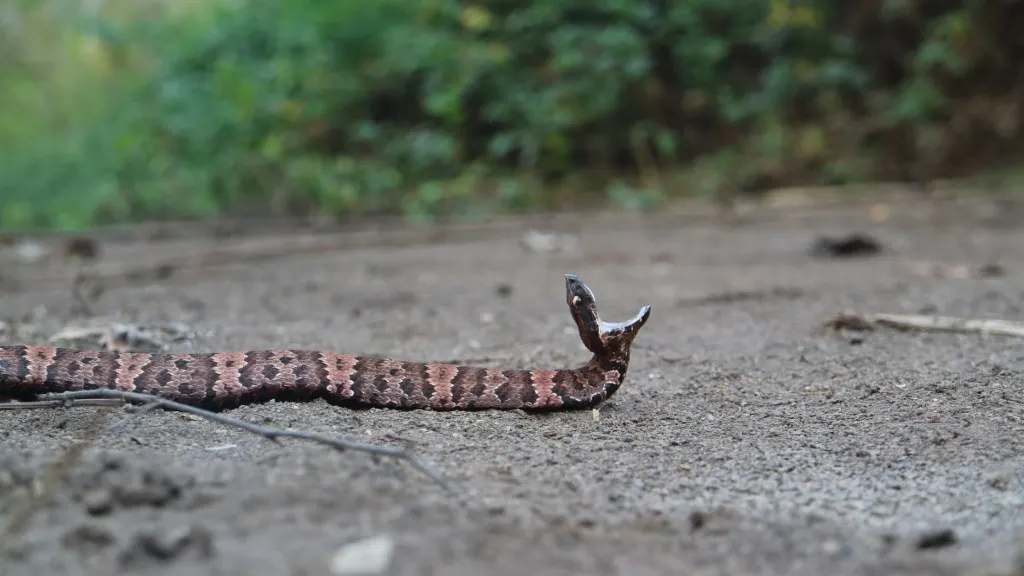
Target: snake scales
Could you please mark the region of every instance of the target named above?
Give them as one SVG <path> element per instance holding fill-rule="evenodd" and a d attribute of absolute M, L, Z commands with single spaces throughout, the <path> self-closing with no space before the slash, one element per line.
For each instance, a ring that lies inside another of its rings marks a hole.
<path fill-rule="evenodd" d="M 593 407 L 610 398 L 623 383 L 629 363 L 631 343 L 650 315 L 650 306 L 644 306 L 632 320 L 612 324 L 599 319 L 593 292 L 574 274 L 565 276 L 566 300 L 585 346 L 594 354 L 589 362 L 576 368 L 524 370 L 476 367 L 452 364 L 413 362 L 308 350 L 274 350 L 204 353 L 144 353 L 77 350 L 38 345 L 0 346 L 0 396 L 23 398 L 43 394 L 105 388 L 153 395 L 214 411 L 267 400 L 300 401 L 322 398 L 334 404 L 353 407 L 448 410 L 507 409 L 551 410 Z"/>

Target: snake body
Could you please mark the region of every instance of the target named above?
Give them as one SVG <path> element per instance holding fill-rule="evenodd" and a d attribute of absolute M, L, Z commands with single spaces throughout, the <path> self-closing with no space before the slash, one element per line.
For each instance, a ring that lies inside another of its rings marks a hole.
<path fill-rule="evenodd" d="M 79 350 L 40 345 L 0 345 L 0 396 L 22 398 L 45 394 L 104 388 L 153 395 L 213 411 L 266 401 L 304 401 L 319 398 L 343 406 L 405 409 L 460 410 L 502 409 L 551 410 L 594 407 L 612 396 L 624 382 L 630 358 L 630 347 L 637 333 L 650 317 L 650 306 L 644 306 L 632 320 L 612 324 L 599 319 L 594 294 L 576 275 L 567 274 L 566 279 L 566 301 L 584 344 L 594 354 L 588 363 L 575 368 L 526 370 L 477 367 L 444 363 L 424 363 L 311 350 L 288 349 L 205 353 L 147 353 Z"/>

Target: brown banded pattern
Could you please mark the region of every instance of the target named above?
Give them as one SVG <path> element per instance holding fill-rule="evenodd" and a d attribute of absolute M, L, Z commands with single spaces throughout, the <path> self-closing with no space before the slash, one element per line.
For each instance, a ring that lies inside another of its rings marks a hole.
<path fill-rule="evenodd" d="M 583 341 L 594 354 L 588 363 L 575 369 L 507 369 L 406 361 L 308 350 L 272 350 L 185 354 L 73 350 L 44 346 L 0 346 L 0 398 L 102 388 L 151 394 L 214 410 L 273 399 L 285 401 L 320 398 L 341 405 L 411 409 L 455 410 L 509 409 L 546 410 L 592 407 L 610 398 L 623 382 L 629 362 L 629 351 L 634 337 L 649 317 L 650 307 L 645 307 L 630 321 L 609 325 L 598 318 L 593 294 L 576 276 L 566 275 L 566 300 Z"/>
<path fill-rule="evenodd" d="M 29 379 L 28 362 L 28 346 L 6 346 L 0 348 L 0 382 L 7 382 L 6 391 L 12 397 L 20 397 L 25 394 L 32 394 L 32 383 Z M 5 389 L 0 387 L 0 391 Z"/>
<path fill-rule="evenodd" d="M 430 407 L 436 410 L 447 410 L 455 408 L 455 404 L 452 397 L 452 384 L 458 371 L 457 366 L 449 364 L 428 364 L 426 367 L 429 378 L 428 382 L 433 386 L 433 393 L 430 398 Z"/>
<path fill-rule="evenodd" d="M 346 400 L 351 399 L 353 395 L 351 387 L 351 378 L 358 360 L 355 356 L 343 354 L 325 352 L 320 355 L 326 374 L 325 391 L 327 395 Z"/>

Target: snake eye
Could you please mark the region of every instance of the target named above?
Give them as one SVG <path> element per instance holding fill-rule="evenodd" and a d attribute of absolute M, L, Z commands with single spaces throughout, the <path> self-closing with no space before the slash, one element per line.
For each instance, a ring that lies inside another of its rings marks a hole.
<path fill-rule="evenodd" d="M 572 298 L 572 302 L 573 306 L 578 306 L 581 301 L 581 299 L 578 295 L 574 295 Z"/>

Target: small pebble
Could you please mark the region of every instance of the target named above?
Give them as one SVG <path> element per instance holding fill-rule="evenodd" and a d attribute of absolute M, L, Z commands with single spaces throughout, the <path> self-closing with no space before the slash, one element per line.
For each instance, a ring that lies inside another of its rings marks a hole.
<path fill-rule="evenodd" d="M 49 249 L 41 244 L 30 242 L 26 242 L 17 246 L 15 252 L 18 258 L 25 263 L 31 264 L 40 262 L 46 258 L 50 253 Z"/>
<path fill-rule="evenodd" d="M 706 525 L 708 518 L 705 512 L 698 510 L 694 510 L 689 514 L 689 519 L 691 530 L 696 531 L 700 530 Z"/>
<path fill-rule="evenodd" d="M 145 541 L 150 552 L 155 556 L 165 559 L 173 558 L 193 544 L 198 548 L 208 553 L 210 539 L 208 534 L 198 531 L 188 525 L 171 530 L 161 531 L 151 535 Z"/>
<path fill-rule="evenodd" d="M 989 479 L 988 484 L 991 487 L 997 490 L 1004 491 L 1008 489 L 1009 482 L 1006 477 L 1000 476 L 996 476 Z"/>
<path fill-rule="evenodd" d="M 829 555 L 833 555 L 837 553 L 841 548 L 840 543 L 834 540 L 829 539 L 822 543 L 822 550 L 825 554 Z"/>
<path fill-rule="evenodd" d="M 954 545 L 958 542 L 958 538 L 954 530 L 948 528 L 927 533 L 922 535 L 917 542 L 917 548 L 921 550 L 945 548 Z"/>
<path fill-rule="evenodd" d="M 72 529 L 63 535 L 62 542 L 65 546 L 79 550 L 100 549 L 104 548 L 115 542 L 114 536 L 110 529 L 103 525 L 95 522 L 89 522 Z"/>
<path fill-rule="evenodd" d="M 124 551 L 121 559 L 122 563 L 128 565 L 139 564 L 147 561 L 167 561 L 189 555 L 201 558 L 208 558 L 212 556 L 214 551 L 212 534 L 205 529 L 192 526 L 182 526 L 170 529 L 157 529 L 140 531 Z"/>
<path fill-rule="evenodd" d="M 387 535 L 379 535 L 341 546 L 334 554 L 330 563 L 330 573 L 335 576 L 354 574 L 379 574 L 386 570 L 392 559 L 394 548 L 394 539 Z"/>
<path fill-rule="evenodd" d="M 93 490 L 85 494 L 83 498 L 83 504 L 87 512 L 91 515 L 96 516 L 105 515 L 111 512 L 114 505 L 114 501 L 110 492 L 102 489 Z"/>
<path fill-rule="evenodd" d="M 235 448 L 237 448 L 237 444 L 225 444 L 227 445 L 222 445 L 207 447 L 206 450 L 212 452 L 228 450 Z"/>

